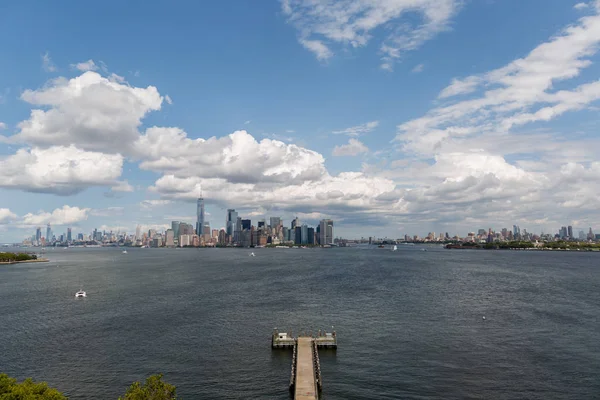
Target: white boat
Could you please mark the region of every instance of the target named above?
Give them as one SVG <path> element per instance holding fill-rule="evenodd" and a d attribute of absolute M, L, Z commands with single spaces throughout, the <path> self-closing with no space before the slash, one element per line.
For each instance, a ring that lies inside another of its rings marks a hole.
<path fill-rule="evenodd" d="M 397 245 L 394 245 L 392 249 L 392 251 L 397 251 Z"/>
<path fill-rule="evenodd" d="M 249 256 L 254 257 L 255 255 L 252 251 L 249 255 Z"/>
<path fill-rule="evenodd" d="M 123 254 L 127 254 L 127 250 L 123 250 L 122 252 Z"/>
<path fill-rule="evenodd" d="M 81 297 L 86 297 L 86 292 L 82 290 L 78 291 L 75 295 L 76 298 Z"/>

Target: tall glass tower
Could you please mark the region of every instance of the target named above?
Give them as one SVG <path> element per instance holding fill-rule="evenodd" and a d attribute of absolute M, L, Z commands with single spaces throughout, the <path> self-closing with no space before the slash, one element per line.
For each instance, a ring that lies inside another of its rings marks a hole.
<path fill-rule="evenodd" d="M 201 197 L 197 199 L 197 215 L 196 232 L 198 236 L 202 236 L 204 227 L 205 220 L 204 201 L 203 197 Z"/>

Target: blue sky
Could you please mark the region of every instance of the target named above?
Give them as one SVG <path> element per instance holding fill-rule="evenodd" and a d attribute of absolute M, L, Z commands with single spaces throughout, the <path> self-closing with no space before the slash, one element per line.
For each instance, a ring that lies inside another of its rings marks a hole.
<path fill-rule="evenodd" d="M 595 2 L 545 1 L 511 2 L 491 1 L 375 0 L 313 1 L 158 2 L 104 2 L 100 3 L 23 1 L 0 5 L 0 218 L 0 241 L 17 241 L 50 221 L 59 233 L 72 225 L 77 233 L 101 227 L 133 231 L 137 224 L 160 227 L 175 219 L 194 220 L 194 199 L 202 189 L 213 229 L 224 226 L 225 208 L 235 208 L 254 219 L 280 214 L 287 225 L 295 214 L 311 225 L 324 216 L 336 220 L 336 236 L 397 236 L 435 231 L 464 234 L 482 227 L 498 229 L 515 223 L 534 231 L 553 231 L 568 223 L 581 230 L 600 225 L 597 191 L 600 187 L 598 124 L 598 46 L 600 42 L 600 19 Z"/>

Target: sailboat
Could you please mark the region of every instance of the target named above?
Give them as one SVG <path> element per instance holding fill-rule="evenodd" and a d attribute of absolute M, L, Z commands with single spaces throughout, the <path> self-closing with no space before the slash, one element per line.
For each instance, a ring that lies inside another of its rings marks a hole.
<path fill-rule="evenodd" d="M 394 245 L 392 249 L 392 251 L 397 251 L 397 245 Z"/>
<path fill-rule="evenodd" d="M 249 256 L 254 257 L 255 255 L 252 251 L 249 255 Z"/>

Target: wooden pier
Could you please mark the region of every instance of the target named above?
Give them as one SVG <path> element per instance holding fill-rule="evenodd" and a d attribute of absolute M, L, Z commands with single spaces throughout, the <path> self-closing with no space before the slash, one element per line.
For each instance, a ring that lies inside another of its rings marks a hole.
<path fill-rule="evenodd" d="M 290 391 L 294 393 L 294 400 L 317 400 L 319 397 L 319 393 L 322 388 L 322 381 L 318 348 L 337 348 L 337 337 L 335 331 L 329 333 L 319 330 L 315 337 L 312 332 L 300 334 L 297 338 L 292 335 L 285 332 L 279 332 L 275 327 L 272 337 L 272 348 L 287 348 L 293 350 L 292 363 L 290 381 Z"/>

